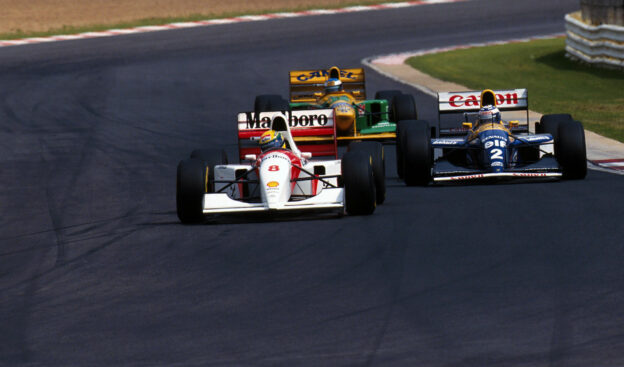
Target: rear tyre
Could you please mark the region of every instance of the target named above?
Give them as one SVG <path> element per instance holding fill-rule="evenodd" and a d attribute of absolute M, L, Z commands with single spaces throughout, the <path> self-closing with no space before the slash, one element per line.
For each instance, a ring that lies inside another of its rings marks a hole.
<path fill-rule="evenodd" d="M 385 173 L 385 159 L 384 148 L 381 143 L 372 141 L 365 141 L 361 142 L 352 142 L 349 146 L 348 151 L 361 151 L 367 153 L 372 159 L 372 165 L 376 191 L 376 203 L 379 205 L 385 201 L 386 194 Z"/>
<path fill-rule="evenodd" d="M 422 121 L 417 124 L 413 124 L 405 131 L 404 152 L 404 176 L 405 181 L 408 186 L 422 185 L 427 186 L 431 180 L 431 171 L 433 159 L 433 154 L 431 146 L 431 131 L 427 122 Z"/>
<path fill-rule="evenodd" d="M 346 152 L 342 159 L 342 179 L 344 184 L 346 212 L 351 215 L 368 215 L 374 212 L 376 205 L 376 198 L 375 183 L 370 155 L 361 151 Z"/>
<path fill-rule="evenodd" d="M 384 90 L 378 91 L 375 95 L 375 100 L 386 100 L 388 104 L 388 120 L 392 122 L 396 122 L 393 109 L 394 98 L 397 96 L 402 94 L 402 92 L 398 90 Z"/>
<path fill-rule="evenodd" d="M 567 121 L 558 125 L 558 138 L 555 142 L 555 155 L 557 160 L 562 168 L 564 179 L 584 179 L 587 173 L 586 150 L 584 129 L 581 123 L 577 121 Z"/>
<path fill-rule="evenodd" d="M 405 94 L 401 94 L 394 97 L 393 104 L 393 112 L 395 121 L 408 120 L 414 120 L 418 119 L 417 108 L 413 96 Z"/>
<path fill-rule="evenodd" d="M 228 160 L 226 152 L 222 149 L 195 149 L 191 154 L 190 158 L 194 158 L 203 161 L 207 170 L 207 177 L 206 192 L 214 192 L 214 167 L 217 165 L 228 164 Z"/>
<path fill-rule="evenodd" d="M 206 184 L 206 167 L 203 161 L 194 158 L 190 158 L 182 161 L 178 164 L 177 171 L 176 200 L 178 217 L 182 223 L 197 223 L 203 220 L 203 196 L 205 192 Z"/>

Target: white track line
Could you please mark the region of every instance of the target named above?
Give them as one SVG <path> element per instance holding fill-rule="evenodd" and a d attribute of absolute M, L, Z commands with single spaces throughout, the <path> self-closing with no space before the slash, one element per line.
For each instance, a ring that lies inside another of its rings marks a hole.
<path fill-rule="evenodd" d="M 408 1 L 396 3 L 387 3 L 365 6 L 354 6 L 337 9 L 319 9 L 296 12 L 280 13 L 275 13 L 260 15 L 251 15 L 222 19 L 215 19 L 199 21 L 171 23 L 171 24 L 137 27 L 125 29 L 114 29 L 97 32 L 88 32 L 72 35 L 61 35 L 45 37 L 40 37 L 12 40 L 0 40 L 0 47 L 16 46 L 59 41 L 96 38 L 150 32 L 199 27 L 211 26 L 244 22 L 249 22 L 264 21 L 282 18 L 337 14 L 356 12 L 383 10 L 434 4 L 460 2 L 468 0 L 423 0 L 419 1 Z"/>

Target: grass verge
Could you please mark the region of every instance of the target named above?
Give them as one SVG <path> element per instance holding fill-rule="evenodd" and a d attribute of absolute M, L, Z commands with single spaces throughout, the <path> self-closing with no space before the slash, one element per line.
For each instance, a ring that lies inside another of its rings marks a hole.
<path fill-rule="evenodd" d="M 458 83 L 476 90 L 528 87 L 530 108 L 543 114 L 554 113 L 569 113 L 584 124 L 585 128 L 605 136 L 624 142 L 624 71 L 596 68 L 573 61 L 565 57 L 565 38 L 556 38 L 522 43 L 472 48 L 410 58 L 406 61 L 411 66 L 437 78 Z"/>
<path fill-rule="evenodd" d="M 230 18 L 246 15 L 258 15 L 283 12 L 294 12 L 318 9 L 337 9 L 352 6 L 399 2 L 405 1 L 403 0 L 338 0 L 333 4 L 314 5 L 288 6 L 293 1 L 285 1 L 283 4 L 278 0 L 273 3 L 275 7 L 257 10 L 257 7 L 253 10 L 242 8 L 236 11 L 227 11 L 208 13 L 195 13 L 191 15 L 163 17 L 148 17 L 135 20 L 118 22 L 102 22 L 98 20 L 91 24 L 82 26 L 68 25 L 64 25 L 61 27 L 51 27 L 45 31 L 34 31 L 18 29 L 10 32 L 0 32 L 0 40 L 11 40 L 36 37 L 43 37 L 57 35 L 66 35 L 97 31 L 102 31 L 112 29 L 123 29 L 144 26 L 162 25 L 171 23 Z M 148 14 L 150 9 L 146 9 L 144 13 Z M 103 15 L 100 19 L 106 19 L 107 17 Z"/>

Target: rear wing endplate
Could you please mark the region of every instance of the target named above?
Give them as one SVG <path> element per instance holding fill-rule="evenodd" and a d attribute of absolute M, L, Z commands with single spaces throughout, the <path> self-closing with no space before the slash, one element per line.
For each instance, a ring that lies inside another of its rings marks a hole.
<path fill-rule="evenodd" d="M 302 152 L 311 152 L 313 157 L 330 156 L 337 158 L 337 143 L 333 109 L 321 109 L 319 110 L 304 110 L 288 111 L 262 112 L 257 115 L 253 112 L 243 112 L 238 114 L 238 135 L 239 157 L 242 161 L 247 154 L 254 154 L 259 155 L 261 151 L 258 145 L 258 138 L 270 128 L 272 116 L 276 113 L 285 113 L 288 119 L 289 129 L 298 149 Z"/>
<path fill-rule="evenodd" d="M 290 71 L 289 75 L 290 93 L 290 101 L 294 103 L 315 103 L 318 96 L 324 95 L 324 84 L 330 78 L 339 78 L 342 83 L 344 90 L 352 94 L 356 101 L 361 101 L 366 99 L 365 83 L 365 74 L 363 68 L 340 69 L 336 66 L 328 69 L 306 70 Z"/>

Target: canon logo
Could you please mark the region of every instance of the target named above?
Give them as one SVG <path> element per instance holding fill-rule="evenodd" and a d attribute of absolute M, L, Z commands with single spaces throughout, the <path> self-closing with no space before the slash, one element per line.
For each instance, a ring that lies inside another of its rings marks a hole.
<path fill-rule="evenodd" d="M 480 107 L 480 102 L 478 95 L 471 95 L 467 97 L 460 95 L 454 95 L 449 98 L 449 102 L 450 106 L 457 108 L 464 107 Z M 518 104 L 518 93 L 508 93 L 504 95 L 502 94 L 496 94 L 497 104 L 500 105 L 508 105 L 512 106 Z"/>

